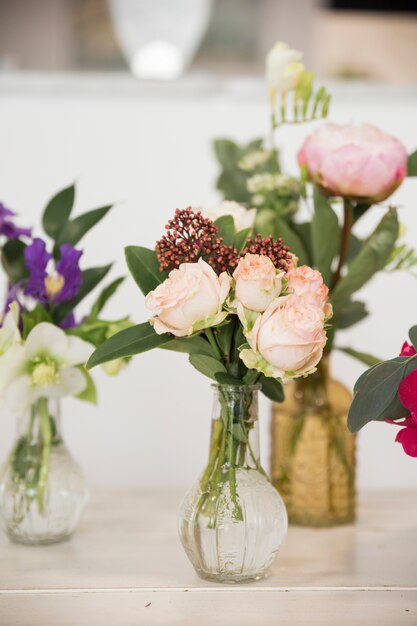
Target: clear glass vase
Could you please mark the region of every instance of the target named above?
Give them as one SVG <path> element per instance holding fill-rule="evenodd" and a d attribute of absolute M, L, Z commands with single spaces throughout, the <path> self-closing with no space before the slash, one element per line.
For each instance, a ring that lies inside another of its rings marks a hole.
<path fill-rule="evenodd" d="M 339 382 L 333 379 L 329 371 L 328 355 L 319 364 L 317 371 L 306 379 L 298 379 L 285 386 L 285 402 L 273 405 L 272 424 L 271 471 L 273 484 L 279 489 L 287 508 L 290 523 L 306 526 L 321 527 L 348 524 L 355 520 L 356 495 L 355 482 L 356 457 L 355 450 L 356 437 L 347 429 L 347 415 L 352 399 L 350 391 Z"/>
<path fill-rule="evenodd" d="M 287 531 L 287 516 L 285 506 L 281 498 L 270 482 L 260 463 L 259 456 L 258 413 L 258 386 L 232 386 L 214 385 L 214 400 L 212 430 L 208 464 L 199 480 L 186 495 L 182 503 L 179 516 L 179 533 L 184 548 L 197 573 L 202 578 L 224 583 L 241 582 L 260 579 L 264 576 L 276 557 Z"/>
<path fill-rule="evenodd" d="M 43 398 L 32 405 L 29 414 L 19 420 L 17 439 L 0 475 L 0 516 L 4 530 L 12 541 L 25 544 L 49 544 L 64 540 L 72 534 L 78 523 L 88 497 L 88 492 L 84 478 L 80 468 L 68 451 L 63 441 L 60 430 L 60 406 L 57 400 L 47 400 Z"/>

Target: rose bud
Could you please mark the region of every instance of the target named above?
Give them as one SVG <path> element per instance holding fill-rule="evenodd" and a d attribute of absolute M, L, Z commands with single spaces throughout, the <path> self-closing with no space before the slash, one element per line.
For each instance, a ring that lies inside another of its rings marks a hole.
<path fill-rule="evenodd" d="M 284 276 L 284 272 L 277 270 L 269 257 L 261 255 L 247 253 L 244 258 L 240 259 L 239 263 L 233 274 L 236 283 L 235 290 L 236 298 L 245 308 L 262 313 L 270 304 L 275 299 L 280 295 L 282 288 L 282 280 Z"/>

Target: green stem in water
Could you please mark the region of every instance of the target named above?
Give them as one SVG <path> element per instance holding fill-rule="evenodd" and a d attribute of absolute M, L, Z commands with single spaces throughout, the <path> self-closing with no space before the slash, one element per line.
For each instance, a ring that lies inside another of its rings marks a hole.
<path fill-rule="evenodd" d="M 42 451 L 41 464 L 39 476 L 37 496 L 39 513 L 42 513 L 44 509 L 44 501 L 45 493 L 48 477 L 49 462 L 52 437 L 51 422 L 48 407 L 48 402 L 46 398 L 39 398 L 38 403 L 40 425 L 40 432 L 42 440 Z"/>
<path fill-rule="evenodd" d="M 206 336 L 209 341 L 210 344 L 213 349 L 215 355 L 218 360 L 221 361 L 222 359 L 222 355 L 219 348 L 214 336 L 213 332 L 211 328 L 209 328 L 205 330 L 205 332 Z"/>

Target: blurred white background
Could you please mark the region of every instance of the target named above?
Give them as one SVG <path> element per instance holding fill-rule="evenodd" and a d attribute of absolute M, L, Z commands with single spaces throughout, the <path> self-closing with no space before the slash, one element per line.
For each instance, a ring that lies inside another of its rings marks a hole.
<path fill-rule="evenodd" d="M 206 35 L 193 63 L 191 73 L 171 83 L 144 83 L 130 78 L 112 32 L 105 3 L 95 0 L 66 2 L 45 0 L 0 3 L 0 171 L 0 200 L 20 214 L 20 222 L 37 225 L 46 202 L 58 189 L 77 181 L 77 208 L 80 212 L 114 201 L 118 206 L 84 242 L 84 265 L 99 265 L 115 260 L 113 275 L 126 274 L 122 248 L 129 244 L 152 246 L 176 207 L 217 204 L 220 198 L 215 190 L 217 167 L 210 144 L 215 137 L 226 136 L 241 142 L 267 133 L 269 115 L 264 84 L 261 78 L 263 53 L 278 39 L 286 39 L 295 47 L 305 48 L 307 63 L 326 77 L 362 77 L 362 81 L 338 81 L 327 84 L 333 95 L 330 118 L 336 122 L 369 121 L 400 138 L 411 152 L 417 147 L 416 13 L 371 13 L 331 11 L 314 2 L 230 0 L 215 4 Z M 69 446 L 85 470 L 91 486 L 145 487 L 188 487 L 206 462 L 212 397 L 209 382 L 188 365 L 186 356 L 159 350 L 137 357 L 117 379 L 108 378 L 101 370 L 95 373 L 99 390 L 98 408 L 73 400 L 64 401 L 64 428 Z M 373 315 L 340 336 L 340 343 L 387 358 L 397 355 L 409 327 L 417 322 L 417 279 L 405 273 L 379 274 L 361 293 Z M 417 487 L 417 465 L 394 441 L 397 429 L 384 424 L 370 424 L 358 438 L 360 488 Z M 417 219 L 417 179 L 408 179 L 395 195 L 408 243 L 416 245 Z M 130 313 L 137 323 L 147 318 L 143 298 L 130 278 L 108 308 L 108 317 Z M 277 135 L 285 170 L 296 173 L 295 154 L 312 125 L 285 129 Z M 334 375 L 351 387 L 363 368 L 347 356 L 334 354 Z M 12 416 L 1 413 L 0 460 L 5 457 L 12 443 L 15 425 Z M 264 464 L 269 465 L 269 402 L 262 400 L 261 413 Z M 365 235 L 380 216 L 377 208 L 360 223 L 360 234 Z M 352 46 L 351 32 L 362 38 L 360 45 Z"/>

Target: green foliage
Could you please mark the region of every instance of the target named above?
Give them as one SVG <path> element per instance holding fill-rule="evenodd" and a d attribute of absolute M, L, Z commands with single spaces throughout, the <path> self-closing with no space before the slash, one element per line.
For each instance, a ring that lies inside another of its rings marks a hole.
<path fill-rule="evenodd" d="M 351 432 L 356 432 L 369 422 L 375 420 L 379 421 L 387 418 L 398 419 L 406 415 L 410 412 L 402 406 L 397 397 L 399 384 L 409 373 L 417 368 L 417 362 L 415 358 L 397 357 L 372 367 L 359 378 L 355 386 L 355 395 L 348 416 L 348 425 Z"/>
<path fill-rule="evenodd" d="M 106 216 L 112 207 L 112 205 L 108 205 L 103 207 L 92 210 L 81 215 L 72 220 L 68 220 L 61 228 L 59 234 L 55 238 L 57 247 L 65 243 L 75 246 L 84 236 L 91 229 Z"/>
<path fill-rule="evenodd" d="M 344 329 L 354 325 L 369 315 L 369 312 L 366 307 L 365 303 L 358 301 L 350 301 L 338 312 L 337 321 L 337 328 Z"/>
<path fill-rule="evenodd" d="M 241 159 L 248 154 L 256 150 L 261 150 L 263 142 L 262 139 L 256 139 L 245 145 L 241 146 L 229 139 L 216 139 L 213 144 L 215 153 L 222 169 L 217 181 L 217 187 L 223 194 L 225 199 L 244 203 L 250 201 L 251 195 L 247 190 L 246 181 L 253 173 L 244 171 L 240 168 L 238 164 Z"/>
<path fill-rule="evenodd" d="M 305 72 L 296 90 L 285 96 L 281 102 L 281 106 L 279 112 L 279 118 L 275 113 L 273 126 L 276 127 L 281 124 L 294 124 L 303 122 L 307 122 L 327 117 L 330 104 L 331 97 L 323 85 L 315 93 L 313 88 L 314 76 L 314 72 Z"/>
<path fill-rule="evenodd" d="M 410 328 L 409 333 L 409 337 L 412 344 L 415 349 L 417 350 L 417 326 L 414 326 Z"/>
<path fill-rule="evenodd" d="M 262 388 L 262 393 L 269 399 L 275 402 L 282 402 L 284 399 L 284 393 L 282 385 L 278 380 L 273 378 L 267 377 L 261 374 L 258 380 Z"/>
<path fill-rule="evenodd" d="M 233 247 L 236 248 L 238 255 L 242 252 L 246 245 L 248 239 L 252 231 L 252 228 L 247 228 L 236 233 L 233 240 Z"/>
<path fill-rule="evenodd" d="M 148 351 L 169 342 L 171 338 L 168 334 L 158 335 L 147 321 L 146 322 L 141 324 L 128 328 L 112 336 L 99 346 L 90 358 L 87 364 L 88 369 L 115 359 L 128 357 Z"/>
<path fill-rule="evenodd" d="M 417 268 L 417 254 L 415 250 L 404 243 L 399 245 L 395 247 L 387 263 L 386 271 L 410 271 L 415 277 L 416 275 L 411 271 Z"/>
<path fill-rule="evenodd" d="M 58 305 L 54 311 L 54 320 L 58 323 L 62 322 L 89 293 L 105 278 L 112 266 L 110 265 L 100 267 L 90 268 L 82 272 L 82 283 L 78 294 L 72 299 Z"/>
<path fill-rule="evenodd" d="M 216 375 L 219 373 L 228 374 L 226 369 L 222 363 L 217 359 L 213 357 L 205 355 L 199 354 L 191 354 L 189 358 L 191 365 L 201 373 L 206 376 L 217 382 Z"/>
<path fill-rule="evenodd" d="M 58 240 L 69 218 L 74 205 L 75 195 L 75 186 L 71 185 L 56 194 L 49 202 L 43 214 L 43 227 L 45 231 L 54 241 Z"/>
<path fill-rule="evenodd" d="M 4 245 L 1 252 L 2 264 L 10 282 L 13 285 L 28 277 L 28 271 L 25 264 L 24 257 L 24 252 L 26 245 L 18 239 L 7 241 Z"/>
<path fill-rule="evenodd" d="M 417 150 L 415 151 L 409 155 L 407 165 L 407 174 L 409 177 L 413 176 L 417 176 Z"/>
<path fill-rule="evenodd" d="M 92 404 L 97 404 L 97 392 L 96 387 L 94 381 L 88 371 L 83 367 L 79 367 L 80 370 L 84 376 L 87 384 L 85 389 L 79 394 L 77 396 L 78 399 L 88 402 Z"/>
<path fill-rule="evenodd" d="M 354 350 L 354 349 L 347 347 L 336 346 L 336 349 L 349 355 L 364 363 L 369 366 L 373 366 L 379 364 L 381 361 L 381 359 L 370 354 Z"/>
<path fill-rule="evenodd" d="M 126 261 L 130 272 L 136 283 L 144 295 L 146 295 L 164 281 L 167 275 L 166 273 L 160 271 L 155 251 L 139 246 L 127 246 L 125 250 Z"/>
<path fill-rule="evenodd" d="M 52 323 L 53 321 L 52 317 L 48 311 L 42 306 L 38 304 L 33 310 L 28 313 L 23 311 L 21 315 L 23 326 L 22 335 L 24 340 L 26 339 L 31 330 L 38 324 L 42 322 L 48 322 Z"/>
<path fill-rule="evenodd" d="M 276 217 L 274 221 L 274 228 L 273 233 L 275 238 L 282 237 L 283 243 L 289 247 L 292 253 L 294 253 L 299 259 L 299 265 L 308 264 L 309 260 L 309 256 L 303 243 L 299 236 L 288 222 L 281 218 Z"/>
<path fill-rule="evenodd" d="M 346 275 L 341 278 L 332 293 L 331 298 L 335 313 L 335 324 L 339 314 L 348 303 L 352 295 L 374 276 L 374 274 L 384 268 L 393 250 L 398 236 L 399 228 L 398 220 L 396 210 L 391 208 L 384 216 L 376 229 L 364 244 L 361 250 L 352 261 L 349 267 Z"/>
<path fill-rule="evenodd" d="M 314 212 L 311 224 L 311 236 L 314 264 L 317 269 L 322 273 L 324 282 L 329 285 L 332 275 L 332 262 L 337 255 L 340 247 L 340 240 L 341 236 L 339 224 L 337 216 L 331 205 L 329 200 L 322 195 L 316 185 L 314 187 Z"/>
<path fill-rule="evenodd" d="M 203 336 L 197 335 L 193 335 L 193 336 L 181 338 L 169 337 L 169 341 L 160 346 L 162 349 L 191 354 L 197 354 L 214 357 L 215 356 L 212 348 L 209 342 Z"/>
<path fill-rule="evenodd" d="M 231 215 L 224 215 L 215 220 L 214 222 L 218 229 L 218 236 L 222 237 L 225 243 L 229 245 L 233 245 L 234 240 L 235 236 L 235 231 L 234 220 Z"/>

